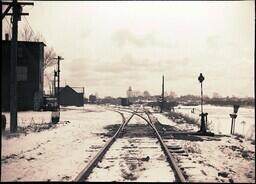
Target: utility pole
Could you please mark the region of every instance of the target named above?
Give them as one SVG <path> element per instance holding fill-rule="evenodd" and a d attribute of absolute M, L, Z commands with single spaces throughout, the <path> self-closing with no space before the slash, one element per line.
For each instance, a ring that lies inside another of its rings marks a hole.
<path fill-rule="evenodd" d="M 11 79 L 10 86 L 10 131 L 12 132 L 16 132 L 17 130 L 17 77 L 16 73 L 17 57 L 17 42 L 18 22 L 18 9 L 17 0 L 14 0 L 13 2 L 13 6 L 12 10 L 13 10 L 12 29 L 11 51 L 10 64 L 10 75 L 11 73 L 10 81 Z"/>
<path fill-rule="evenodd" d="M 54 89 L 53 92 L 53 96 L 56 97 L 56 82 L 57 72 L 58 71 L 54 70 L 54 75 L 53 88 Z"/>
<path fill-rule="evenodd" d="M 60 56 L 59 56 L 56 58 L 53 59 L 57 59 L 57 97 L 58 109 L 60 109 L 60 102 L 59 95 L 60 89 L 59 91 L 60 87 L 60 60 L 64 60 L 65 59 Z"/>
<path fill-rule="evenodd" d="M 34 3 L 30 3 L 26 2 L 18 3 L 17 0 L 13 0 L 13 2 L 3 2 L 0 4 L 4 5 L 8 5 L 8 6 L 2 14 L 2 20 L 6 15 L 11 16 L 12 16 L 12 35 L 11 46 L 10 67 L 10 131 L 12 132 L 16 132 L 17 130 L 17 76 L 16 72 L 17 60 L 17 41 L 18 27 L 18 23 L 21 19 L 21 15 L 28 15 L 28 13 L 22 13 L 22 6 L 20 5 L 34 5 Z M 8 13 L 11 8 L 12 8 L 12 13 Z"/>
<path fill-rule="evenodd" d="M 57 97 L 58 105 L 58 109 L 60 109 L 60 101 L 59 97 L 60 87 L 60 56 L 58 56 L 58 67 L 57 71 L 58 75 L 58 80 L 57 78 L 58 82 L 57 81 L 58 89 L 58 99 Z"/>
<path fill-rule="evenodd" d="M 160 113 L 164 112 L 163 111 L 164 105 L 164 74 L 162 77 L 162 97 L 161 108 Z"/>

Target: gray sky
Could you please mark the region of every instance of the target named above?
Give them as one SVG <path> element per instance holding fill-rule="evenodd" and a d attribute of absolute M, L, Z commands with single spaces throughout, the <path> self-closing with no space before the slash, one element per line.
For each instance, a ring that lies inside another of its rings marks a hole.
<path fill-rule="evenodd" d="M 23 11 L 31 13 L 27 19 L 34 31 L 42 33 L 46 40 L 47 45 L 54 48 L 58 54 L 65 58 L 61 65 L 61 72 L 62 84 L 66 83 L 72 86 L 85 86 L 87 95 L 97 92 L 101 98 L 108 95 L 117 97 L 126 95 L 126 91 L 130 85 L 134 90 L 147 90 L 152 94 L 161 94 L 161 76 L 165 75 L 165 87 L 167 92 L 174 91 L 179 95 L 191 94 L 200 95 L 200 86 L 197 78 L 200 72 L 205 76 L 204 87 L 204 93 L 212 96 L 213 92 L 217 92 L 223 96 L 230 96 L 234 95 L 239 97 L 254 96 L 254 16 L 254 1 L 208 2 L 171 2 L 165 1 L 131 2 L 84 2 L 80 1 L 74 2 L 35 2 L 34 7 L 25 7 Z M 26 22 L 23 18 L 19 24 L 21 29 Z"/>

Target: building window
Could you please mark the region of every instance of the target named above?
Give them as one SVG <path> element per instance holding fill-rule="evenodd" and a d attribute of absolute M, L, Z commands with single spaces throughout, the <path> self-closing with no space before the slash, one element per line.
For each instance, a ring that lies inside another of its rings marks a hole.
<path fill-rule="evenodd" d="M 17 68 L 17 81 L 27 81 L 27 67 L 21 66 L 23 67 L 19 66 Z"/>

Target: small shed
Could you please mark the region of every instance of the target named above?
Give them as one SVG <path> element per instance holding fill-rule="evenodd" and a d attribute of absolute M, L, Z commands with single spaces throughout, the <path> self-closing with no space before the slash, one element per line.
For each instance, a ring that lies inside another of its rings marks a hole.
<path fill-rule="evenodd" d="M 67 85 L 65 87 L 61 88 L 60 89 L 59 99 L 60 101 L 60 105 L 65 106 L 84 106 L 84 92 L 78 92 L 76 91 L 71 87 Z"/>

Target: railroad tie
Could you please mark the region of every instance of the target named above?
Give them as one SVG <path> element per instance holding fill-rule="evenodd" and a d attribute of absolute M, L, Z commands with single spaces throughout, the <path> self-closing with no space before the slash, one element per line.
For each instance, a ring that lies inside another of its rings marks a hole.
<path fill-rule="evenodd" d="M 179 156 L 186 156 L 187 158 L 188 154 L 188 153 L 180 147 L 178 146 L 168 146 L 168 150 L 170 153 L 179 154 Z"/>
<path fill-rule="evenodd" d="M 170 151 L 168 152 L 175 153 L 185 153 L 185 151 L 183 150 L 173 150 L 167 149 Z"/>
<path fill-rule="evenodd" d="M 171 146 L 167 146 L 168 149 L 175 150 L 181 149 L 183 148 L 177 145 L 173 145 Z"/>

